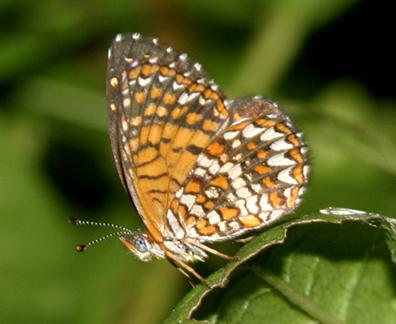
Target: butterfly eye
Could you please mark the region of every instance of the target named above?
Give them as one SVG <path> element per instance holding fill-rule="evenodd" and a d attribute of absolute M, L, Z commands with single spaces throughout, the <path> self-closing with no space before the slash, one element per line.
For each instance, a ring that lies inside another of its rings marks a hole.
<path fill-rule="evenodd" d="M 135 246 L 138 251 L 143 253 L 148 251 L 148 249 L 146 243 L 144 239 L 140 237 L 135 237 L 133 240 L 133 242 Z"/>

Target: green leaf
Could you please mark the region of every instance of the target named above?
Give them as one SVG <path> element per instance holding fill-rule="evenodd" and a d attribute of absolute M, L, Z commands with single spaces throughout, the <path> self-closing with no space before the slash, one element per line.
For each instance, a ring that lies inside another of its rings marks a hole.
<path fill-rule="evenodd" d="M 179 304 L 167 319 L 167 323 L 189 321 L 193 319 L 205 320 L 213 323 L 395 323 L 396 317 L 395 267 L 391 260 L 395 261 L 395 231 L 396 219 L 375 214 L 340 208 L 329 208 L 313 215 L 308 215 L 298 219 L 292 218 L 262 233 L 240 249 L 237 255 L 239 259 L 218 270 L 208 278 L 210 288 L 201 284 L 195 287 Z"/>

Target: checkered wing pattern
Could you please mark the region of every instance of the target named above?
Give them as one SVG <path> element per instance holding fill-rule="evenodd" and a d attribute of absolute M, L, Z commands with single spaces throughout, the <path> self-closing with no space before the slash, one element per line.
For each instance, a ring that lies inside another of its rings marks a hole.
<path fill-rule="evenodd" d="M 230 117 L 229 124 L 200 154 L 194 166 L 174 199 L 168 212 L 168 217 L 171 221 L 175 217 L 182 226 L 188 237 L 197 238 L 201 241 L 218 241 L 232 238 L 252 229 L 260 228 L 289 213 L 298 206 L 301 195 L 307 182 L 306 149 L 301 139 L 301 134 L 296 132 L 288 117 L 279 110 L 275 103 L 255 97 L 234 101 L 230 106 Z M 174 224 L 174 232 L 178 230 Z"/>
<path fill-rule="evenodd" d="M 175 195 L 196 163 L 199 155 L 228 123 L 229 118 L 223 95 L 202 70 L 200 65 L 189 60 L 186 54 L 181 54 L 152 38 L 142 37 L 137 34 L 126 34 L 115 38 L 109 51 L 107 78 L 107 90 L 109 129 L 113 153 L 118 172 L 124 187 L 130 195 L 141 216 L 146 227 L 154 238 L 159 241 L 168 233 L 171 239 L 173 233 L 168 232 L 168 225 L 166 217 L 169 206 Z"/>

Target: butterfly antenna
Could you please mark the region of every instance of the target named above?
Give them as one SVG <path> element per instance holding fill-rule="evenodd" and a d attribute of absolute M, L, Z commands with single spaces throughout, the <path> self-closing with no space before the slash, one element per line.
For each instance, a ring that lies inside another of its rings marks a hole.
<path fill-rule="evenodd" d="M 69 223 L 73 225 L 80 226 L 89 226 L 104 227 L 108 227 L 124 231 L 129 233 L 133 232 L 131 230 L 125 227 L 115 224 L 103 222 L 89 221 L 82 220 L 74 218 L 75 217 L 70 217 L 69 219 Z"/>
<path fill-rule="evenodd" d="M 91 247 L 108 239 L 114 237 L 119 237 L 124 235 L 128 235 L 133 234 L 131 230 L 122 226 L 115 224 L 103 222 L 89 221 L 82 220 L 71 217 L 68 222 L 73 225 L 80 226 L 89 226 L 104 227 L 108 227 L 119 230 L 118 231 L 104 235 L 85 244 L 77 244 L 74 249 L 78 252 L 81 252 L 85 251 Z"/>
<path fill-rule="evenodd" d="M 115 237 L 119 237 L 121 236 L 130 234 L 132 232 L 129 230 L 125 231 L 119 231 L 111 233 L 104 235 L 85 244 L 78 244 L 75 246 L 75 250 L 78 252 L 83 252 L 95 245 L 104 241 L 110 238 Z"/>

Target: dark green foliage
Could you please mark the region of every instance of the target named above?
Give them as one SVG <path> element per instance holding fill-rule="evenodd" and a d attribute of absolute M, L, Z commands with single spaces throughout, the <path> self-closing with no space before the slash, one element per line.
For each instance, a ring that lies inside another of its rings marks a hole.
<path fill-rule="evenodd" d="M 394 323 L 396 314 L 392 306 L 396 294 L 395 269 L 388 250 L 396 247 L 395 219 L 363 213 L 345 215 L 314 215 L 292 220 L 267 230 L 242 248 L 237 254 L 239 260 L 229 264 L 215 273 L 209 278 L 210 288 L 201 285 L 192 290 L 179 304 L 168 319 L 169 323 L 195 317 L 209 320 L 214 323 L 308 323 L 316 320 L 322 323 Z M 220 292 L 217 288 L 226 285 Z"/>

